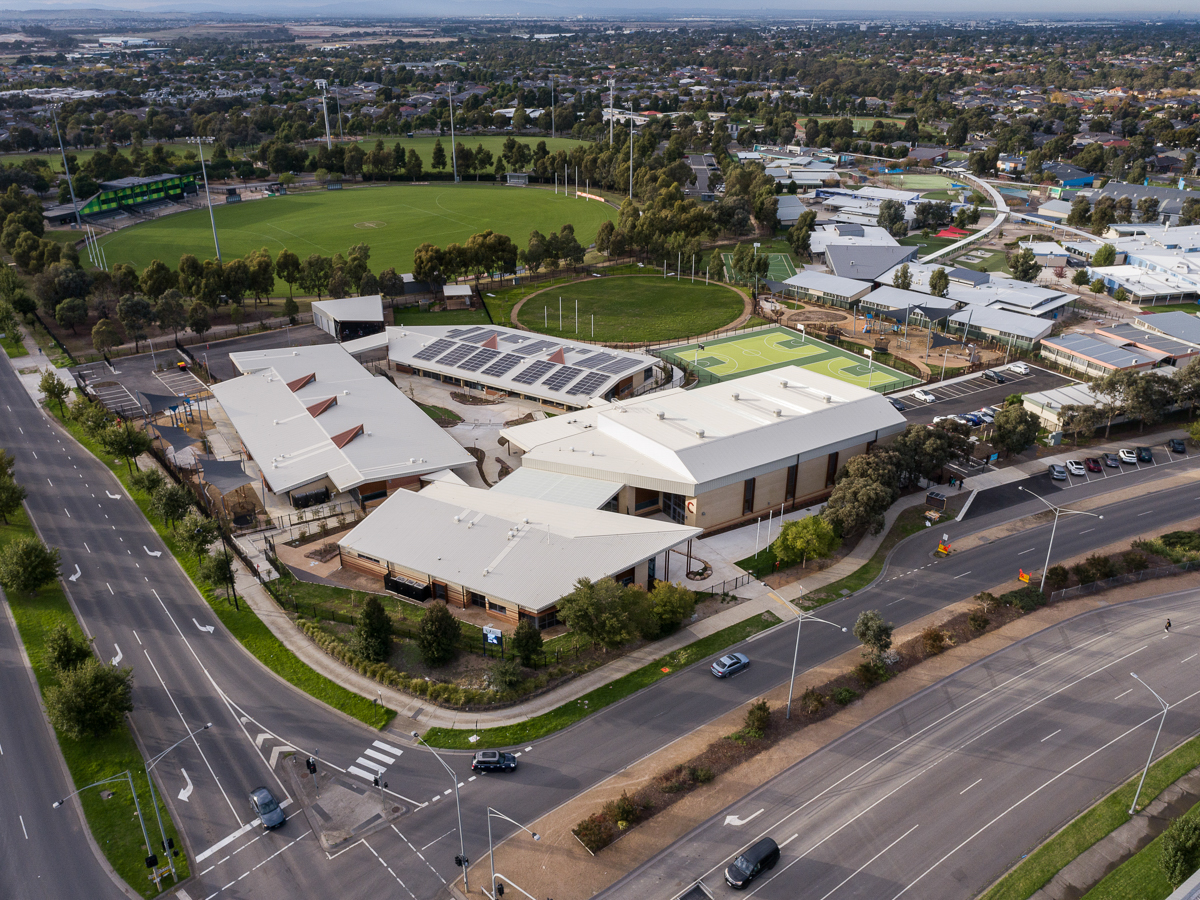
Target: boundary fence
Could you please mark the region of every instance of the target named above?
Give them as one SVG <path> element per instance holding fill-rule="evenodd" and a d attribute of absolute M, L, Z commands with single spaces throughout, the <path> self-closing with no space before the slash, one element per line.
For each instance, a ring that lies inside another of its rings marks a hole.
<path fill-rule="evenodd" d="M 1051 602 L 1097 593 L 1121 585 L 1170 576 L 1200 568 L 1200 562 L 1187 562 L 1169 566 L 1152 568 L 1123 574 L 1114 577 L 1055 591 L 1050 596 Z"/>
<path fill-rule="evenodd" d="M 755 577 L 752 573 L 748 573 L 733 579 L 724 580 L 718 585 L 713 585 L 694 591 L 698 595 L 703 595 L 718 596 L 726 594 L 738 588 L 754 581 Z"/>

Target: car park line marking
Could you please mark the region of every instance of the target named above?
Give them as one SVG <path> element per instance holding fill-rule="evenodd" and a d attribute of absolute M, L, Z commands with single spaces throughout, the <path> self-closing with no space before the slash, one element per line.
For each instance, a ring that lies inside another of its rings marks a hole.
<path fill-rule="evenodd" d="M 1118 700 L 1130 693 L 1132 692 L 1132 689 L 1129 689 L 1121 694 L 1114 698 L 1114 700 Z"/>
<path fill-rule="evenodd" d="M 467 779 L 469 783 L 470 782 L 476 780 L 477 776 L 472 775 Z"/>
<path fill-rule="evenodd" d="M 974 782 L 966 787 L 963 791 L 960 791 L 960 797 L 972 788 L 980 783 L 984 779 L 980 778 Z"/>
<path fill-rule="evenodd" d="M 1181 664 L 1185 663 L 1193 659 L 1198 655 L 1200 655 L 1200 654 L 1194 654 L 1183 660 L 1181 660 Z"/>
<path fill-rule="evenodd" d="M 514 754 L 516 758 L 522 755 L 521 751 L 519 751 Z"/>
<path fill-rule="evenodd" d="M 532 751 L 533 747 L 531 746 L 529 746 L 524 749 L 524 752 L 528 752 Z"/>
<path fill-rule="evenodd" d="M 1061 732 L 1062 729 L 1060 728 L 1043 738 L 1040 742 L 1044 742 L 1048 740 L 1056 735 Z"/>
<path fill-rule="evenodd" d="M 911 828 L 886 847 L 881 850 L 873 857 L 852 873 L 819 900 L 825 900 L 842 888 L 845 884 L 855 877 L 870 865 L 919 827 L 919 825 L 913 825 Z"/>

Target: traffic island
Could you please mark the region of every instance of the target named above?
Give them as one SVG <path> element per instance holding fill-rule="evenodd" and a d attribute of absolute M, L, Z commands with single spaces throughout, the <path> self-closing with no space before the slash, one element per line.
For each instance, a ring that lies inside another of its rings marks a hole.
<path fill-rule="evenodd" d="M 411 811 L 410 806 L 376 787 L 363 786 L 333 771 L 318 761 L 309 766 L 306 760 L 294 754 L 287 757 L 280 765 L 288 777 L 294 794 L 303 811 L 311 829 L 324 850 L 332 851 L 350 841 L 360 839 L 387 826 Z"/>

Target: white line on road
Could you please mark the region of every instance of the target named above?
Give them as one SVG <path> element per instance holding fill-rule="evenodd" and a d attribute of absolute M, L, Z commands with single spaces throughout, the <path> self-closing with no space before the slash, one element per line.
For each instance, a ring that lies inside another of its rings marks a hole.
<path fill-rule="evenodd" d="M 1136 515 L 1139 517 L 1149 514 L 1151 514 L 1155 511 L 1151 510 Z"/>
<path fill-rule="evenodd" d="M 785 847 L 798 837 L 798 834 L 793 834 L 793 835 L 781 843 L 779 844 L 780 848 Z"/>
<path fill-rule="evenodd" d="M 398 757 L 404 752 L 400 749 L 386 743 L 379 741 L 374 741 L 372 746 L 393 754 Z"/>
<path fill-rule="evenodd" d="M 51 487 L 53 487 L 53 484 L 49 477 L 48 476 L 47 480 Z"/>
<path fill-rule="evenodd" d="M 85 548 L 87 551 L 87 552 L 91 553 L 90 548 L 86 542 L 84 542 Z"/>
<path fill-rule="evenodd" d="M 1044 742 L 1048 740 L 1056 735 L 1061 732 L 1062 729 L 1058 729 L 1049 735 L 1048 735 L 1039 742 Z"/>
<path fill-rule="evenodd" d="M 65 508 L 64 507 L 64 511 L 68 517 L 71 517 L 70 513 L 68 512 L 70 511 Z"/>
<path fill-rule="evenodd" d="M 388 756 L 368 747 L 364 752 L 365 755 L 378 760 L 389 765 L 393 764 L 395 762 L 395 758 Z"/>
<path fill-rule="evenodd" d="M 110 594 L 115 594 L 112 589 L 110 584 L 106 583 L 106 587 L 110 590 Z"/>
<path fill-rule="evenodd" d="M 1194 654 L 1183 660 L 1181 660 L 1181 664 L 1189 661 L 1194 658 L 1198 655 L 1200 655 L 1200 654 Z"/>
<path fill-rule="evenodd" d="M 68 580 L 74 582 L 78 580 L 82 573 L 79 564 L 76 564 L 76 573 L 70 576 Z"/>
<path fill-rule="evenodd" d="M 451 829 L 451 830 L 440 836 L 421 848 L 419 848 L 423 851 L 427 849 L 435 843 L 445 837 L 455 832 L 456 829 Z"/>
<path fill-rule="evenodd" d="M 181 790 L 178 795 L 178 799 L 182 801 L 189 802 L 190 796 L 194 789 L 191 781 L 185 770 L 181 769 L 181 773 L 184 777 L 187 786 Z"/>
<path fill-rule="evenodd" d="M 984 779 L 978 779 L 962 791 L 960 791 L 960 797 L 972 788 L 980 783 Z"/>
<path fill-rule="evenodd" d="M 114 648 L 115 646 L 117 652 L 115 657 L 111 661 L 111 665 L 116 666 L 123 658 L 123 654 L 119 646 L 114 643 Z"/>
<path fill-rule="evenodd" d="M 887 606 L 890 606 L 900 602 L 906 598 L 902 597 L 892 602 L 887 604 Z"/>
<path fill-rule="evenodd" d="M 369 773 L 352 765 L 347 767 L 346 771 L 350 773 L 358 776 L 368 781 L 372 781 L 376 777 L 376 773 Z"/>
<path fill-rule="evenodd" d="M 1033 552 L 1036 548 L 1029 548 L 1029 549 L 1020 552 L 1016 555 L 1023 555 L 1029 552 Z"/>
<path fill-rule="evenodd" d="M 19 819 L 21 823 L 24 835 L 26 840 L 28 840 L 28 834 L 25 825 L 23 821 L 23 816 L 19 815 Z"/>
<path fill-rule="evenodd" d="M 1080 534 L 1084 534 L 1089 533 L 1097 529 L 1094 528 L 1090 528 L 1079 533 Z"/>
<path fill-rule="evenodd" d="M 135 637 L 138 641 L 139 645 L 143 645 L 141 641 L 139 636 L 137 635 L 136 631 L 131 632 L 133 633 Z"/>
<path fill-rule="evenodd" d="M 878 853 L 852 873 L 819 900 L 825 900 L 829 897 L 880 857 L 919 827 L 918 825 L 914 825 L 902 835 Z"/>
<path fill-rule="evenodd" d="M 954 579 L 961 578 L 959 577 L 963 577 L 966 575 L 971 574 L 971 571 L 967 571 L 955 576 L 954 575 Z"/>
<path fill-rule="evenodd" d="M 1114 700 L 1118 700 L 1130 693 L 1132 692 L 1132 688 L 1120 694 L 1116 697 L 1115 696 Z"/>

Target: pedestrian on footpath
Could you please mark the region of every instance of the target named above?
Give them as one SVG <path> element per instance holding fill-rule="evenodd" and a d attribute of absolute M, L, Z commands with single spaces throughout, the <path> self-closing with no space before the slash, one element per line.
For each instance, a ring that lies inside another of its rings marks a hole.
<path fill-rule="evenodd" d="M 1165 625 L 1165 632 L 1169 634 L 1171 630 L 1171 622 L 1169 618 L 1168 618 Z"/>

